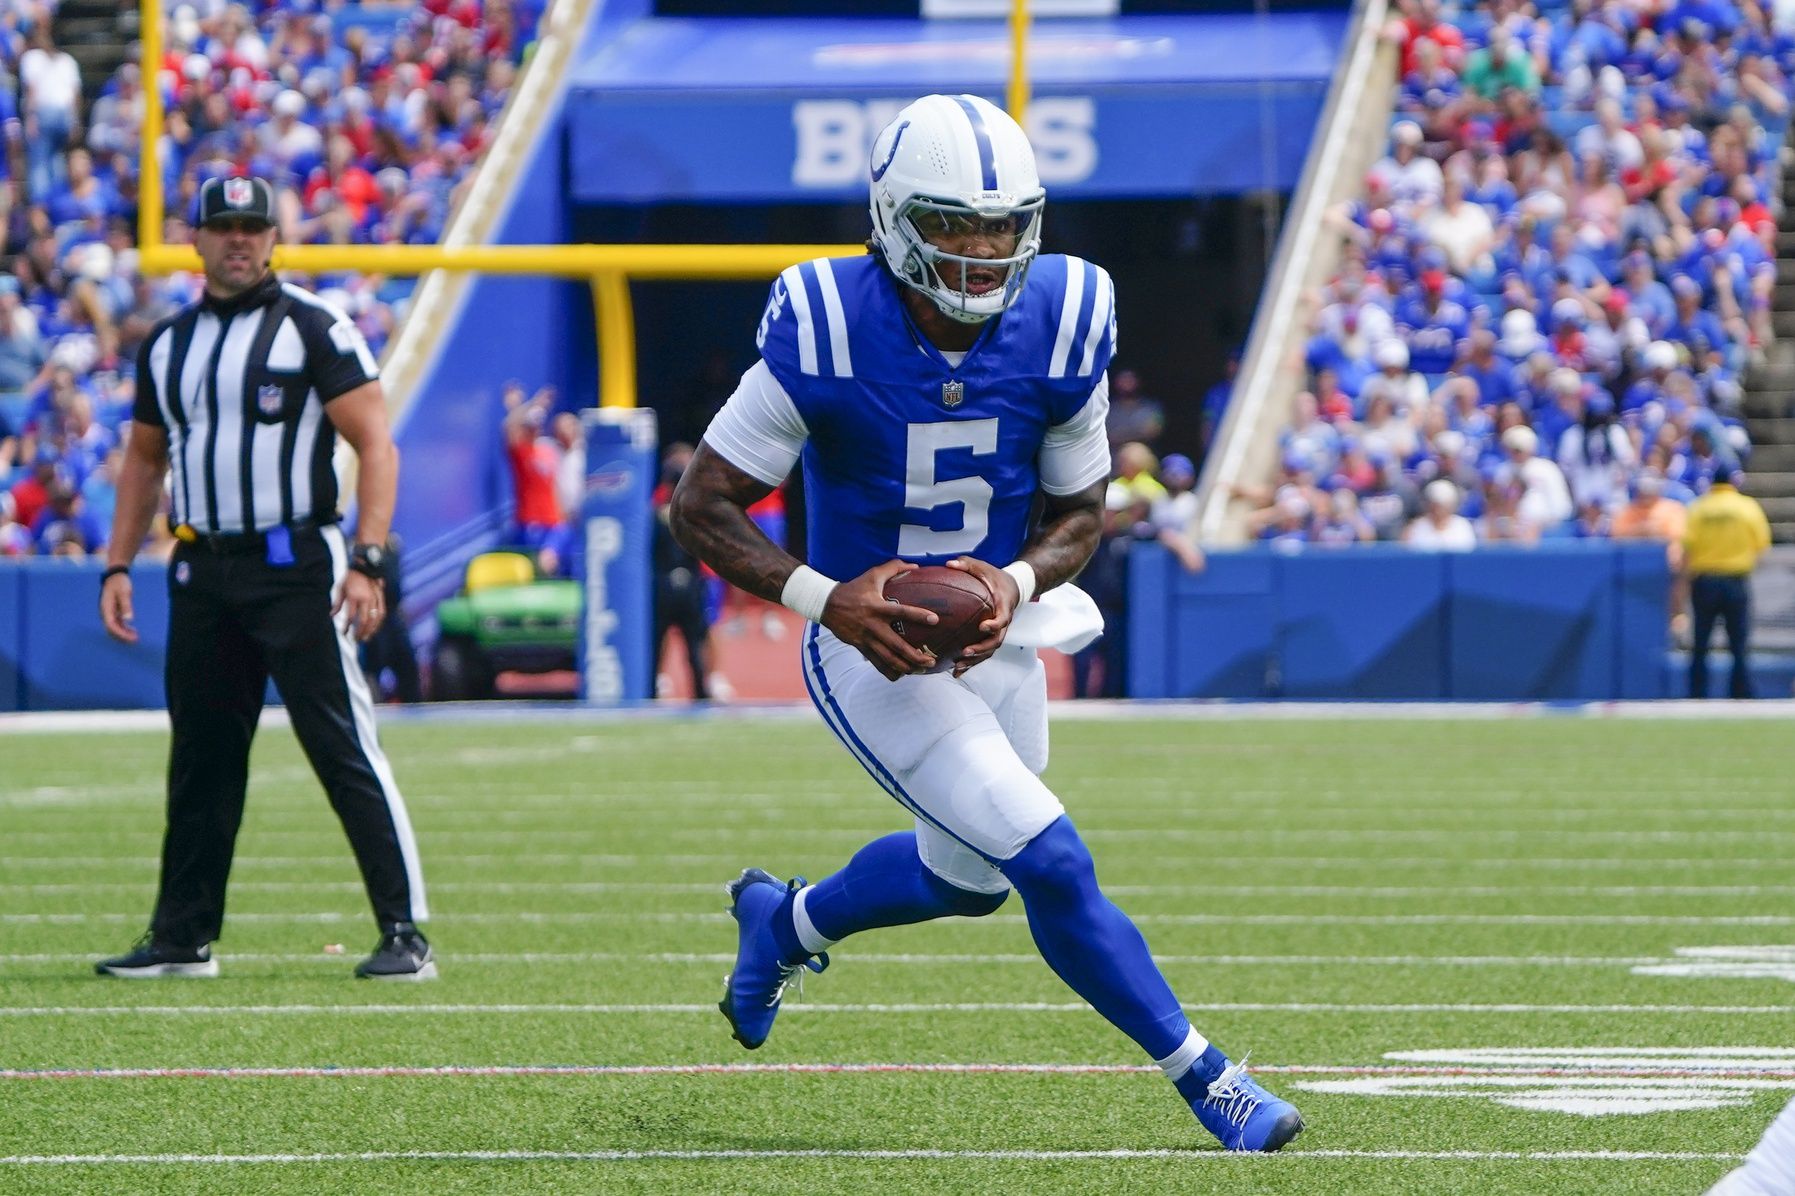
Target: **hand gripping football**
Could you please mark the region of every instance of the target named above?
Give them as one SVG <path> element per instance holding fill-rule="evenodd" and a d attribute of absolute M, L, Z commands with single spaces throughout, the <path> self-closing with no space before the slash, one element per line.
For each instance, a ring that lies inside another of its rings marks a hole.
<path fill-rule="evenodd" d="M 973 574 L 944 566 L 921 566 L 886 583 L 884 593 L 889 600 L 934 611 L 940 621 L 933 625 L 894 619 L 893 626 L 909 644 L 933 652 L 937 662 L 933 672 L 950 671 L 962 649 L 984 637 L 978 625 L 994 612 L 993 598 L 986 584 Z"/>

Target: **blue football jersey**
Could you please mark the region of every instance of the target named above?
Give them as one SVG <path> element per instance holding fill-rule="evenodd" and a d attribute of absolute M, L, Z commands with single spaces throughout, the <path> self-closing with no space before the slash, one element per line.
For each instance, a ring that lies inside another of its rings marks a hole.
<path fill-rule="evenodd" d="M 859 258 L 818 259 L 789 268 L 775 282 L 756 337 L 764 362 L 794 403 L 810 434 L 802 454 L 810 565 L 844 581 L 892 558 L 934 565 L 965 554 L 1002 566 L 1014 561 L 1028 534 L 1032 503 L 1039 484 L 1037 461 L 1046 431 L 1079 413 L 1107 368 L 1116 343 L 1113 289 L 1107 272 L 1076 257 L 1038 256 L 1015 303 L 990 322 L 957 368 L 919 332 L 903 306 L 898 284 L 870 254 Z"/>

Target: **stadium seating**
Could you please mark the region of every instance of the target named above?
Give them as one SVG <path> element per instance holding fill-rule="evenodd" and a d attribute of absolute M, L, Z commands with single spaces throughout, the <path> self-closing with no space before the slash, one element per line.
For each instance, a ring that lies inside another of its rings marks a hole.
<path fill-rule="evenodd" d="M 536 31 L 546 0 L 456 0 L 323 6 L 303 0 L 261 0 L 253 5 L 170 4 L 164 54 L 152 72 L 168 114 L 161 149 L 170 241 L 190 236 L 185 218 L 200 184 L 217 175 L 256 173 L 280 185 L 284 239 L 304 243 L 433 243 L 438 239 Z M 60 55 L 56 47 L 27 51 L 37 37 L 56 35 L 53 4 L 19 7 L 0 31 L 0 117 L 5 137 L 32 168 L 16 184 L 6 249 L 16 254 L 14 276 L 0 279 L 0 371 L 0 557 L 50 550 L 41 529 L 19 524 L 11 487 L 29 479 L 38 456 L 54 458 L 52 481 L 84 492 L 87 509 L 108 512 L 119 431 L 129 415 L 135 349 L 153 322 L 197 294 L 195 277 L 145 278 L 136 270 L 134 229 L 143 79 L 138 63 L 126 62 L 84 97 L 72 144 L 56 121 L 20 120 L 43 110 L 26 54 Z M 411 280 L 346 274 L 302 280 L 353 315 L 377 354 L 391 335 L 410 295 Z M 67 543 L 64 553 L 99 551 L 101 542 Z"/>
<path fill-rule="evenodd" d="M 1301 400 L 1255 529 L 1280 544 L 1350 540 L 1398 538 L 1424 512 L 1420 494 L 1435 482 L 1434 497 L 1457 502 L 1479 541 L 1606 536 L 1645 478 L 1647 488 L 1686 503 L 1724 463 L 1750 469 L 1751 444 L 1742 416 L 1742 379 L 1770 347 L 1781 173 L 1778 151 L 1787 130 L 1795 41 L 1757 2 L 1678 6 L 1656 18 L 1615 0 L 1508 10 L 1497 32 L 1486 9 L 1442 11 L 1430 0 L 1406 0 L 1385 35 L 1401 44 L 1403 66 L 1387 155 L 1370 170 L 1361 197 L 1330 213 L 1331 230 L 1348 242 L 1345 268 L 1315 299 L 1306 358 L 1315 401 Z"/>

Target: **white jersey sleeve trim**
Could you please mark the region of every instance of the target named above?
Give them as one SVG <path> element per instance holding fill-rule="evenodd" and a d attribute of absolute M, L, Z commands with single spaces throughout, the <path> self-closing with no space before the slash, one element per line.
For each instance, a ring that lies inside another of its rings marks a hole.
<path fill-rule="evenodd" d="M 1103 374 L 1085 404 L 1066 422 L 1050 427 L 1044 436 L 1038 464 L 1041 488 L 1049 494 L 1060 496 L 1076 493 L 1109 478 L 1111 461 L 1105 422 L 1109 408 L 1107 374 Z"/>
<path fill-rule="evenodd" d="M 765 484 L 773 487 L 784 481 L 799 458 L 809 431 L 794 403 L 763 360 L 755 363 L 743 376 L 737 388 L 707 428 L 702 440 L 731 464 Z"/>

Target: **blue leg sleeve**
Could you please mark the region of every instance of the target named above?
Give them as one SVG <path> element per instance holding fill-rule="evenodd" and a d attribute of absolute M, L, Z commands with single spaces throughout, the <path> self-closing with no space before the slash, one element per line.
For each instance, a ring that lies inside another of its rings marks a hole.
<path fill-rule="evenodd" d="M 830 940 L 840 940 L 861 931 L 878 927 L 910 924 L 947 916 L 980 916 L 991 913 L 1001 905 L 1008 893 L 987 894 L 958 888 L 935 875 L 921 861 L 914 832 L 901 832 L 882 837 L 861 848 L 844 868 L 819 882 L 807 895 L 805 909 L 816 930 Z"/>
<path fill-rule="evenodd" d="M 1049 966 L 1069 986 L 1155 1060 L 1169 1056 L 1185 1041 L 1191 1026 L 1135 924 L 1098 889 L 1092 858 L 1069 818 L 1063 815 L 1000 868 L 1022 896 L 1035 943 Z"/>

